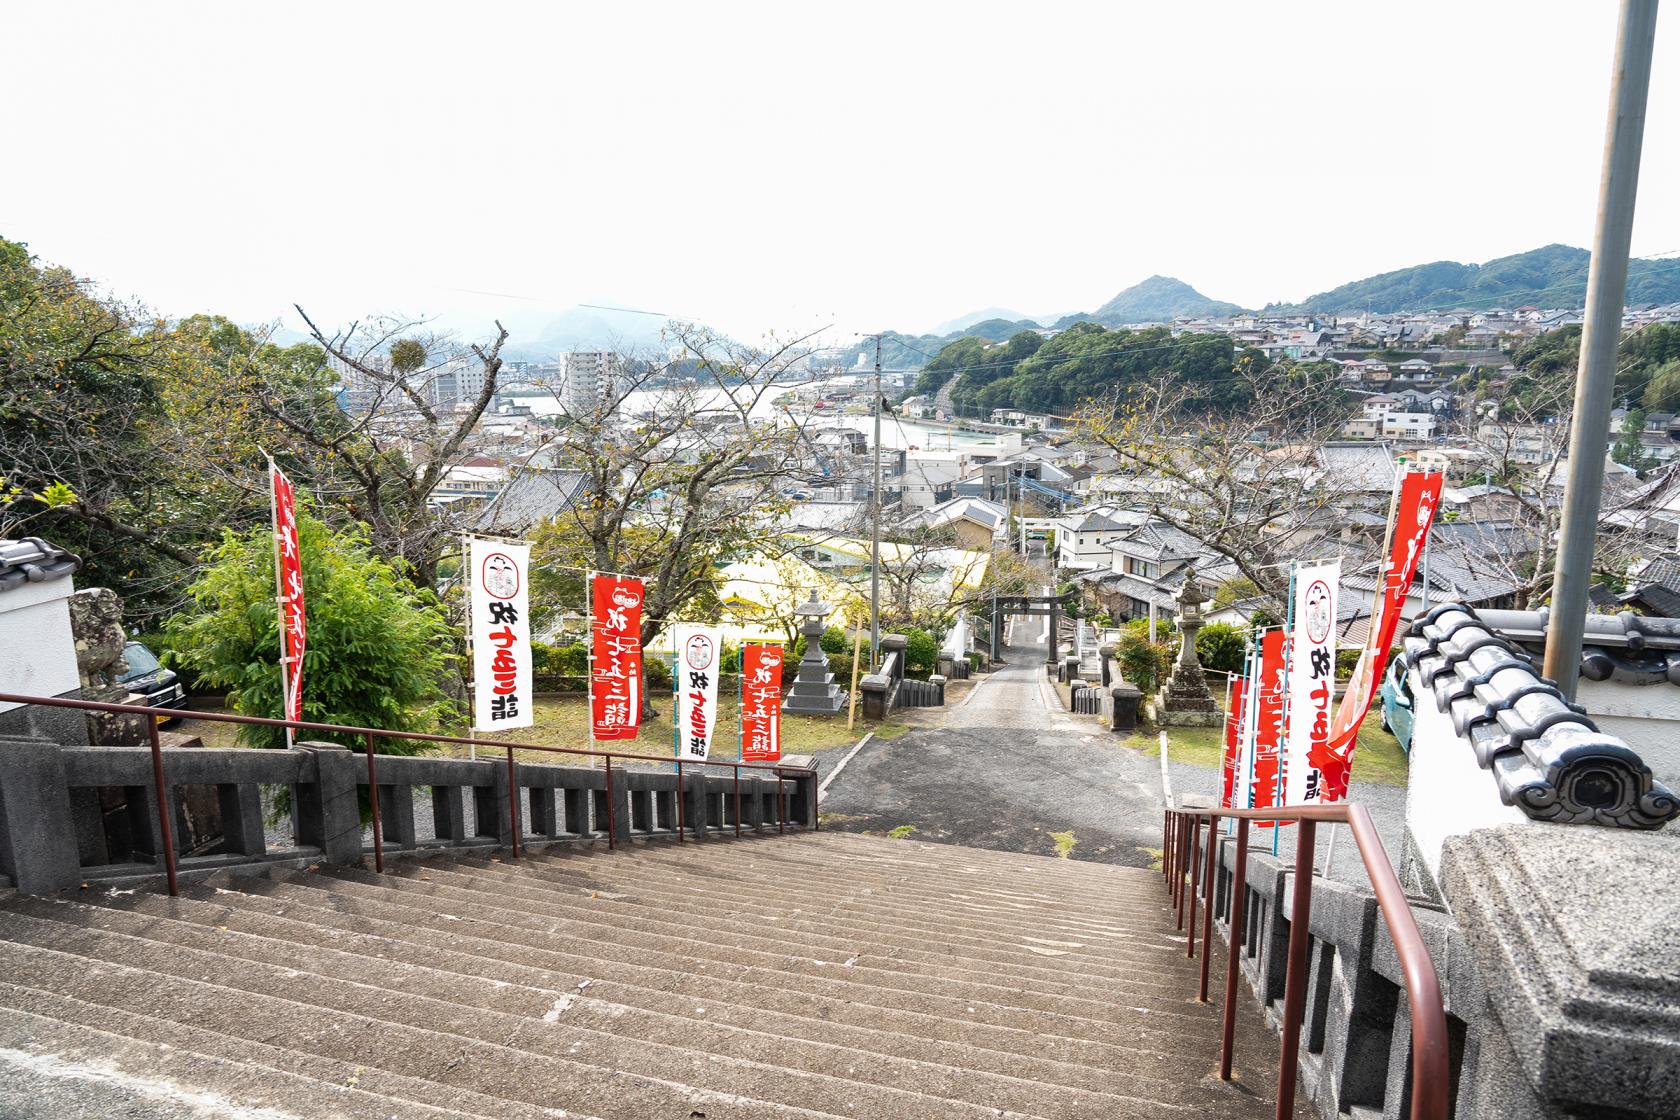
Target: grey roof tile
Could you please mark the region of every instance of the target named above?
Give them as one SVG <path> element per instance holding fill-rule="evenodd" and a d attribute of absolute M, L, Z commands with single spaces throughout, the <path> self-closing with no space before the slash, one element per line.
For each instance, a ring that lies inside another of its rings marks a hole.
<path fill-rule="evenodd" d="M 38 537 L 25 537 L 16 539 L 0 540 L 0 593 L 25 584 L 46 582 L 70 576 L 81 568 L 81 558 Z"/>

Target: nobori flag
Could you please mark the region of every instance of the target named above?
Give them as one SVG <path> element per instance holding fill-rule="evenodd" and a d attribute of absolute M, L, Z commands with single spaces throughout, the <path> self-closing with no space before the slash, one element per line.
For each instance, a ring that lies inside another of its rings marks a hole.
<path fill-rule="evenodd" d="M 533 689 L 531 647 L 528 618 L 528 573 L 529 545 L 475 539 L 470 540 L 471 620 L 474 673 L 474 726 L 476 730 L 497 731 L 533 726 Z"/>
<path fill-rule="evenodd" d="M 1329 743 L 1334 685 L 1340 560 L 1297 567 L 1294 576 L 1293 628 L 1290 637 L 1287 733 L 1283 756 L 1283 804 L 1292 806 L 1318 802 L 1322 788 L 1322 775 L 1311 760 L 1319 758 Z"/>
<path fill-rule="evenodd" d="M 718 679 L 721 667 L 721 636 L 717 628 L 677 624 L 672 631 L 675 650 L 674 681 L 677 757 L 686 760 L 702 760 L 707 759 L 717 720 Z"/>

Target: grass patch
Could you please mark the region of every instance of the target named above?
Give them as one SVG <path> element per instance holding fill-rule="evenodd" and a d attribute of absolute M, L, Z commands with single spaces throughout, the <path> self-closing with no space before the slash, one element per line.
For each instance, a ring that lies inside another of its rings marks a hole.
<path fill-rule="evenodd" d="M 581 695 L 538 699 L 534 703 L 535 726 L 510 732 L 480 733 L 477 737 L 493 742 L 507 741 L 586 750 L 611 749 L 628 753 L 672 757 L 674 749 L 669 695 L 654 698 L 661 714 L 643 724 L 636 739 L 606 744 L 590 740 L 587 696 Z M 871 730 L 879 740 L 895 738 L 911 728 L 896 716 L 874 726 L 861 721 L 848 732 L 843 712 L 835 718 L 782 714 L 782 749 L 784 756 L 847 748 Z M 734 695 L 719 696 L 719 721 L 709 757 L 718 761 L 739 758 L 738 718 L 739 698 Z M 202 721 L 186 721 L 168 728 L 198 735 L 208 747 L 236 747 L 237 725 Z M 544 752 L 515 750 L 520 762 L 567 764 L 567 757 Z M 438 755 L 466 758 L 473 752 L 466 745 L 438 744 Z M 500 755 L 499 747 L 478 747 L 478 754 Z M 592 762 L 579 758 L 571 764 L 588 765 Z M 472 733 L 462 730 L 455 733 L 465 736 Z"/>
<path fill-rule="evenodd" d="M 1399 786 L 1405 785 L 1408 777 L 1408 758 L 1395 738 L 1381 729 L 1381 709 L 1374 706 L 1360 727 L 1351 776 L 1352 780 Z M 1223 727 L 1183 727 L 1167 729 L 1169 760 L 1216 769 L 1222 765 L 1224 745 Z M 1159 756 L 1159 738 L 1155 734 L 1144 749 L 1148 755 Z"/>
<path fill-rule="evenodd" d="M 1047 833 L 1055 842 L 1055 851 L 1058 858 L 1067 859 L 1071 858 L 1071 853 L 1077 842 L 1075 834 L 1071 829 L 1067 831 Z"/>
<path fill-rule="evenodd" d="M 906 824 L 891 828 L 886 834 L 889 838 L 896 839 L 906 839 L 916 831 L 915 826 Z"/>
<path fill-rule="evenodd" d="M 1150 857 L 1150 870 L 1161 871 L 1163 868 L 1164 850 L 1155 848 L 1141 847 L 1137 849 Z"/>

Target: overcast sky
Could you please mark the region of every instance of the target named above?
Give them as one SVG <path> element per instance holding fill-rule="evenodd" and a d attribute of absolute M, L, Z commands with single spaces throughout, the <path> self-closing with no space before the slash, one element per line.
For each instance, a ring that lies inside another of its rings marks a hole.
<path fill-rule="evenodd" d="M 773 3 L 79 3 L 9 3 L 0 16 L 6 75 L 0 233 L 171 315 L 211 309 L 250 322 L 284 316 L 294 301 L 330 320 L 373 310 L 532 317 L 586 301 L 699 318 L 741 337 L 835 323 L 839 330 L 921 329 L 988 304 L 1040 315 L 1090 309 L 1150 273 L 1176 275 L 1213 297 L 1255 306 L 1431 259 L 1478 261 L 1556 241 L 1590 246 L 1617 14 L 1612 0 L 1367 3 Z M 1633 249 L 1645 255 L 1680 249 L 1680 32 L 1672 12 L 1660 26 Z"/>

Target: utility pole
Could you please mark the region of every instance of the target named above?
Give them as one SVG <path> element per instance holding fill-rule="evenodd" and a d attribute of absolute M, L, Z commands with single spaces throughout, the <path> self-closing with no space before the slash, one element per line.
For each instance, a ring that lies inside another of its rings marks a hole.
<path fill-rule="evenodd" d="M 873 671 L 879 668 L 880 628 L 879 596 L 880 586 L 880 530 L 882 495 L 882 471 L 881 454 L 882 370 L 881 357 L 882 335 L 876 334 L 875 339 L 873 456 L 873 482 L 871 556 L 871 666 Z"/>
<path fill-rule="evenodd" d="M 1603 484 L 1603 469 L 1625 300 L 1631 235 L 1654 42 L 1657 0 L 1622 0 L 1598 206 L 1598 218 L 1589 272 L 1585 318 L 1573 411 L 1567 476 L 1543 671 L 1571 701 L 1576 693 Z"/>

